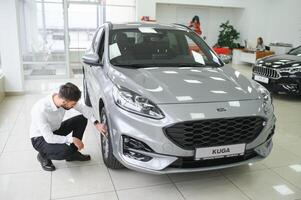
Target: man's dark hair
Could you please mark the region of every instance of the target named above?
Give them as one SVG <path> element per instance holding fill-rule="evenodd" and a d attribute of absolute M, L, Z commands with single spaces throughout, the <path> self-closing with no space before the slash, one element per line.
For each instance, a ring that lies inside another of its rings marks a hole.
<path fill-rule="evenodd" d="M 65 84 L 61 86 L 60 85 L 60 89 L 58 94 L 60 98 L 62 98 L 66 100 L 72 101 L 76 101 L 76 102 L 80 99 L 81 95 L 81 92 L 77 86 L 72 83 L 69 82 Z"/>

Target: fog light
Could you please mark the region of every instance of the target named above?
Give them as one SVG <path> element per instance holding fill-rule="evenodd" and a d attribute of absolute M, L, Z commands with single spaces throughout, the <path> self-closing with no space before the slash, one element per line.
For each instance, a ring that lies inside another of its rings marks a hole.
<path fill-rule="evenodd" d="M 149 146 L 142 142 L 131 137 L 125 136 L 123 136 L 123 154 L 128 157 L 133 158 L 133 159 L 145 162 L 149 161 L 153 158 L 151 157 L 143 154 L 143 150 L 145 152 L 153 152 L 153 151 Z"/>

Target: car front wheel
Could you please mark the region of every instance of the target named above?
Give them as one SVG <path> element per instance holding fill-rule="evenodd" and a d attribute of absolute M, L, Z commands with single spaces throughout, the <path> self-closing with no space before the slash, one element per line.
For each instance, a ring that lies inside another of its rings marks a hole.
<path fill-rule="evenodd" d="M 113 153 L 112 140 L 111 134 L 110 133 L 110 129 L 108 124 L 107 117 L 104 107 L 103 107 L 101 111 L 101 123 L 103 123 L 106 125 L 107 129 L 107 137 L 106 137 L 101 134 L 101 147 L 103 160 L 106 166 L 111 169 L 120 169 L 125 167 L 115 158 L 115 157 Z"/>

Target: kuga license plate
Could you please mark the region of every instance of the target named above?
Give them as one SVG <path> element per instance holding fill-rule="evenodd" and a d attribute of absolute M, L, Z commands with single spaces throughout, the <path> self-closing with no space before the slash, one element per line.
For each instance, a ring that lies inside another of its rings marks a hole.
<path fill-rule="evenodd" d="M 244 155 L 245 151 L 245 144 L 237 144 L 233 145 L 218 146 L 212 147 L 198 148 L 196 149 L 195 158 L 196 160 L 205 159 L 214 159 L 227 157 L 240 156 Z"/>

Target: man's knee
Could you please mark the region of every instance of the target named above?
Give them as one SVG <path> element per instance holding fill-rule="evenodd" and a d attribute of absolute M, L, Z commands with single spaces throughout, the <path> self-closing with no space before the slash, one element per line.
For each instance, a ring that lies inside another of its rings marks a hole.
<path fill-rule="evenodd" d="M 87 125 L 87 120 L 83 115 L 79 115 L 77 116 L 72 119 L 73 121 L 74 126 L 73 129 L 73 137 L 76 137 L 81 140 L 83 137 L 83 135 Z"/>

